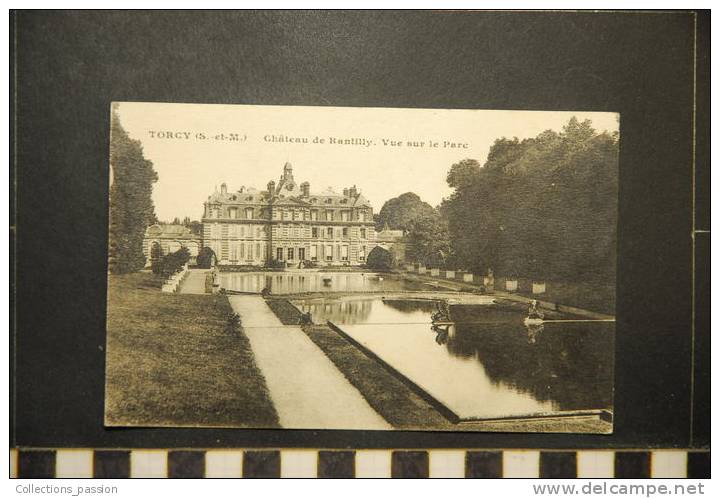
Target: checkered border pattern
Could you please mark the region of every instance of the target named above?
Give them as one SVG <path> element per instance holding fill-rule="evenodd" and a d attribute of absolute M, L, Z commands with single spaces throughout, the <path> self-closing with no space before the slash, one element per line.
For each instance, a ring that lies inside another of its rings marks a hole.
<path fill-rule="evenodd" d="M 11 449 L 11 477 L 24 478 L 252 478 L 494 478 L 519 478 L 710 478 L 710 452 L 701 450 L 624 450 L 620 451 L 604 450 L 570 451 L 554 450 L 301 450 L 244 450 L 222 449 L 205 450 L 157 449 L 109 450 L 77 449 Z"/>

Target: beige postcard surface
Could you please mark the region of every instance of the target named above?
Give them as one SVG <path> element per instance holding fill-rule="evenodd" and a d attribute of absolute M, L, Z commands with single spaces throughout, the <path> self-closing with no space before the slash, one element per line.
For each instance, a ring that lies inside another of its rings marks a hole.
<path fill-rule="evenodd" d="M 110 426 L 612 433 L 613 423 L 616 246 L 619 114 L 589 112 L 263 106 L 122 102 L 111 105 L 110 188 L 105 424 Z"/>

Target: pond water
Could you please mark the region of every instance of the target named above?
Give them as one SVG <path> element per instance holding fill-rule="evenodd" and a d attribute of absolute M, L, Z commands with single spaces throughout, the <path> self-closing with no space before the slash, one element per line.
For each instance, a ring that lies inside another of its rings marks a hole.
<path fill-rule="evenodd" d="M 521 416 L 562 411 L 612 408 L 613 351 L 614 323 L 548 323 L 530 330 L 523 324 L 524 312 L 495 305 L 452 308 L 451 318 L 461 321 L 452 326 L 432 330 L 430 315 L 437 307 L 434 302 L 351 297 L 329 301 L 311 300 L 293 301 L 303 312 L 311 312 L 316 324 L 328 319 L 350 336 L 446 406 L 462 419 Z"/>
<path fill-rule="evenodd" d="M 375 273 L 307 271 L 303 272 L 234 272 L 220 273 L 220 286 L 226 289 L 243 292 L 260 292 L 266 286 L 272 294 L 288 294 L 312 292 L 346 292 L 379 291 L 424 290 L 433 290 L 429 284 L 415 281 L 409 281 L 396 276 Z"/>

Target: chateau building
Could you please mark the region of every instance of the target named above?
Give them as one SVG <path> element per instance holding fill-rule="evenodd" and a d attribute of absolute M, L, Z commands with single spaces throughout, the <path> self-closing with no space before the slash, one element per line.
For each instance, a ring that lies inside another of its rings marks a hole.
<path fill-rule="evenodd" d="M 279 182 L 270 181 L 265 190 L 243 187 L 236 191 L 229 191 L 226 184 L 222 184 L 220 191 L 212 194 L 204 204 L 203 225 L 203 246 L 211 247 L 220 265 L 263 265 L 275 260 L 287 266 L 303 266 L 310 262 L 320 265 L 361 265 L 370 251 L 376 244 L 372 207 L 355 186 L 345 189 L 340 194 L 331 189 L 312 194 L 308 181 L 298 185 L 294 180 L 291 163 L 286 163 Z"/>

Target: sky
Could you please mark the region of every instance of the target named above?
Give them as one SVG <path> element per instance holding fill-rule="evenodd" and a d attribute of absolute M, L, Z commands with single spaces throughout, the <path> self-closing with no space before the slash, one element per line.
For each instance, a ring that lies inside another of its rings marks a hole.
<path fill-rule="evenodd" d="M 410 190 L 435 207 L 452 192 L 446 182 L 447 172 L 454 163 L 469 157 L 484 163 L 492 143 L 499 137 L 531 138 L 548 129 L 559 131 L 573 115 L 580 120 L 589 119 L 598 131 L 619 131 L 619 115 L 614 113 L 559 111 L 514 111 L 278 106 L 148 103 L 118 103 L 120 121 L 130 137 L 141 141 L 146 158 L 152 161 L 160 179 L 152 188 L 157 217 L 163 221 L 187 217 L 199 220 L 207 197 L 224 182 L 232 192 L 243 186 L 264 189 L 270 180 L 278 181 L 286 162 L 291 162 L 296 183 L 309 182 L 314 194 L 331 187 L 337 192 L 355 184 L 378 212 L 385 201 Z"/>

